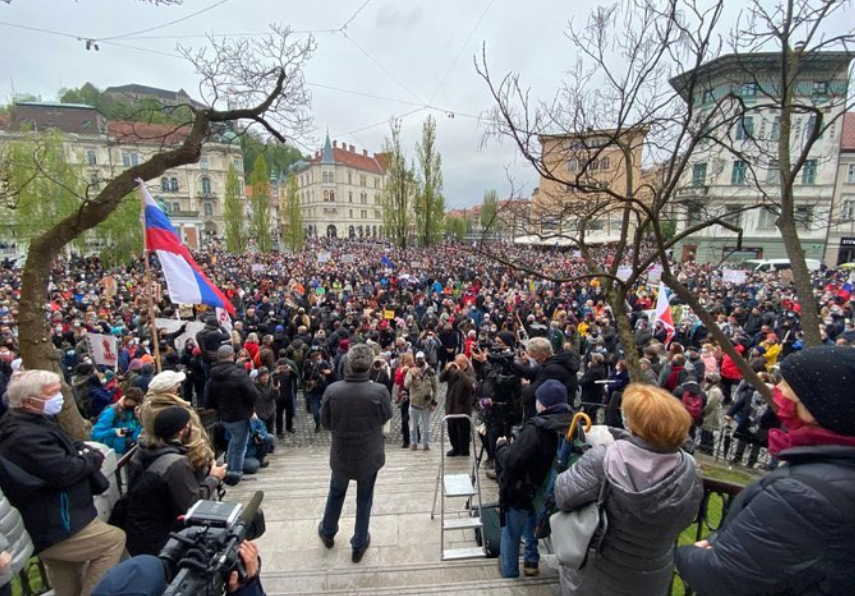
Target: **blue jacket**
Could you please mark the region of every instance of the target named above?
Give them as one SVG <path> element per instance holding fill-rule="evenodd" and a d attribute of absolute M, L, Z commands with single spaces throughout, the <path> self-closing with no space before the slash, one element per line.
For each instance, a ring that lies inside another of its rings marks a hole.
<path fill-rule="evenodd" d="M 829 596 L 855 593 L 855 447 L 831 446 L 791 448 L 780 453 L 780 459 L 788 464 L 749 486 L 734 500 L 719 531 L 708 539 L 713 547 L 706 549 L 686 545 L 676 550 L 676 563 L 679 574 L 700 596 Z"/>
<path fill-rule="evenodd" d="M 120 456 L 126 452 L 129 438 L 131 444 L 135 444 L 143 428 L 133 413 L 121 412 L 118 403 L 103 409 L 97 421 L 93 427 L 91 435 L 92 440 L 102 443 L 110 447 Z M 130 429 L 131 433 L 127 438 L 124 436 L 120 437 L 116 435 L 115 430 L 120 429 Z"/>

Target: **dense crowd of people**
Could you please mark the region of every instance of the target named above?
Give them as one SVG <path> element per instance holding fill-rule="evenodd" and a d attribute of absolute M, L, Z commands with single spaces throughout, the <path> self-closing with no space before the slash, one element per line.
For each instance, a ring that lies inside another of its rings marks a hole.
<path fill-rule="evenodd" d="M 596 277 L 558 283 L 588 273 L 584 260 L 573 251 L 501 245 L 493 247 L 511 267 L 455 244 L 424 249 L 394 249 L 376 241 L 310 241 L 299 254 L 229 255 L 215 245 L 195 258 L 232 303 L 237 314 L 227 322 L 205 305 L 171 305 L 164 285 L 156 301 L 157 318 L 177 321 L 159 328 L 149 317 L 142 262 L 105 270 L 97 258 L 74 258 L 55 263 L 46 310 L 64 378 L 42 371 L 24 371 L 18 355 L 20 270 L 0 269 L 0 388 L 7 396 L 0 438 L 0 484 L 13 502 L 22 498 L 6 489 L 10 477 L 31 482 L 23 521 L 61 596 L 92 593 L 102 573 L 117 563 L 124 549 L 136 558 L 160 553 L 177 518 L 198 498 L 215 498 L 222 483 L 233 486 L 270 463 L 264 459 L 302 416 L 311 416 L 315 432 L 333 432 L 331 493 L 317 533 L 331 548 L 349 479 L 357 481 L 357 525 L 351 544 L 355 563 L 370 545 L 370 505 L 393 407 L 400 411 L 402 449 L 431 449 L 431 413 L 442 405 L 447 415 L 467 415 L 481 422 L 480 443 L 472 446 L 468 417 L 449 419 L 450 458 L 483 452 L 482 465 L 499 484 L 503 513 L 502 576 L 518 576 L 520 540 L 525 542 L 523 570 L 527 576 L 539 573 L 532 496 L 549 472 L 559 434 L 576 411 L 611 427 L 612 439 L 586 453 L 556 484 L 556 506 L 567 511 L 595 497 L 608 476 L 614 529 L 603 543 L 601 557 L 584 570 L 562 569 L 562 583 L 567 594 L 659 594 L 671 578 L 674 539 L 695 514 L 702 493 L 691 452 L 727 457 L 736 464 L 773 469 L 788 458 L 786 440 L 807 416 L 834 435 L 814 432 L 801 448 L 832 444 L 852 458 L 855 430 L 824 410 L 816 389 L 787 376 L 807 355 L 794 285 L 779 273 L 748 273 L 743 283 L 725 281 L 721 266 L 691 262 L 671 264 L 681 282 L 694 293 L 737 349 L 770 387 L 792 386 L 790 403 L 802 404 L 810 414 L 782 415 L 786 401 L 771 407 L 692 312 L 675 303 L 673 336 L 652 314 L 659 286 L 643 275 L 627 300 L 635 346 L 622 343 L 613 312 Z M 69 386 L 80 414 L 93 423 L 91 438 L 121 455 L 133 449 L 126 507 L 112 520 L 129 532 L 95 521 L 92 504 L 102 458 L 101 452 L 72 441 L 52 419 L 63 407 L 61 380 Z M 821 331 L 828 359 L 846 363 L 855 339 L 855 315 L 848 272 L 830 269 L 815 273 L 815 291 L 825 323 Z M 770 584 L 768 591 L 726 592 L 694 584 L 692 572 L 712 583 L 719 539 L 679 557 L 697 593 L 783 593 Z M 92 355 L 87 334 L 113 335 L 118 343 L 117 366 L 108 369 Z M 853 579 L 837 567 L 804 581 L 817 594 L 830 594 Z M 632 383 L 625 359 L 627 349 L 637 349 L 644 383 Z M 199 414 L 214 411 L 219 424 L 206 428 Z M 611 262 L 609 246 L 595 250 L 597 260 Z M 364 410 L 358 396 L 380 408 Z M 794 474 L 782 482 L 805 482 Z M 761 505 L 743 502 L 746 512 Z M 853 498 L 852 482 L 843 491 Z"/>

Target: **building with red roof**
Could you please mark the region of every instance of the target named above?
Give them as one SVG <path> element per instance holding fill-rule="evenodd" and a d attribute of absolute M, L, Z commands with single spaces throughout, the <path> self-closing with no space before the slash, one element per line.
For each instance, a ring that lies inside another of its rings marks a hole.
<path fill-rule="evenodd" d="M 387 157 L 384 153 L 370 153 L 366 150 L 359 151 L 353 146 L 331 140 L 327 134 L 323 148 L 310 157 L 294 165 L 291 171 L 297 181 L 299 199 L 302 207 L 303 224 L 308 235 L 315 236 L 361 238 L 378 238 L 383 236 L 383 205 L 382 198 L 386 183 Z"/>

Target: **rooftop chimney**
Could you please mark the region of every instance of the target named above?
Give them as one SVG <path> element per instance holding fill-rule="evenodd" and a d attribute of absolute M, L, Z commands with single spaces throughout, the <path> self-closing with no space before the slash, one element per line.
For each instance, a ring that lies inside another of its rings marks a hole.
<path fill-rule="evenodd" d="M 349 145 L 349 150 L 351 153 L 355 153 L 355 146 L 351 145 Z"/>
<path fill-rule="evenodd" d="M 368 156 L 368 151 L 365 149 L 363 149 L 363 156 Z"/>
<path fill-rule="evenodd" d="M 337 140 L 333 140 L 332 142 L 333 148 L 337 148 Z"/>

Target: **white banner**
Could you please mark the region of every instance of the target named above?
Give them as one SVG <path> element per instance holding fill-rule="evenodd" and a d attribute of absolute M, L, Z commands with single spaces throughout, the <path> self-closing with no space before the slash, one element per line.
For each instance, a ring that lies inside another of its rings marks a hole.
<path fill-rule="evenodd" d="M 227 312 L 223 309 L 218 307 L 216 309 L 216 315 L 220 326 L 224 328 L 227 332 L 231 333 L 233 327 L 231 318 Z"/>
<path fill-rule="evenodd" d="M 354 255 L 350 254 L 346 254 L 341 256 L 341 263 L 344 264 L 351 264 L 356 262 L 356 258 Z M 319 259 L 320 261 L 320 256 Z"/>
<path fill-rule="evenodd" d="M 183 350 L 188 339 L 195 339 L 196 334 L 204 328 L 204 323 L 197 321 L 186 322 L 185 332 L 175 339 L 175 346 L 178 351 Z M 164 329 L 169 333 L 173 333 L 183 326 L 185 322 L 184 320 L 158 318 L 155 320 L 158 330 Z"/>
<path fill-rule="evenodd" d="M 325 263 L 330 261 L 331 257 L 331 253 L 328 251 L 323 251 L 318 253 L 317 258 L 318 263 Z"/>
<path fill-rule="evenodd" d="M 622 281 L 625 281 L 631 277 L 633 271 L 631 266 L 620 266 L 617 270 L 616 277 Z"/>
<path fill-rule="evenodd" d="M 86 337 L 89 349 L 90 356 L 94 364 L 106 366 L 114 369 L 118 369 L 118 340 L 115 336 L 109 335 L 88 333 Z"/>
<path fill-rule="evenodd" d="M 251 269 L 252 272 L 255 273 L 263 272 L 265 269 L 265 265 L 263 264 L 252 264 Z"/>
<path fill-rule="evenodd" d="M 662 265 L 652 265 L 648 270 L 647 277 L 648 275 L 648 284 L 657 284 L 661 281 L 662 271 Z"/>
<path fill-rule="evenodd" d="M 726 283 L 732 283 L 738 285 L 744 284 L 747 279 L 747 272 L 743 270 L 729 269 L 724 269 L 722 273 L 722 281 Z"/>

